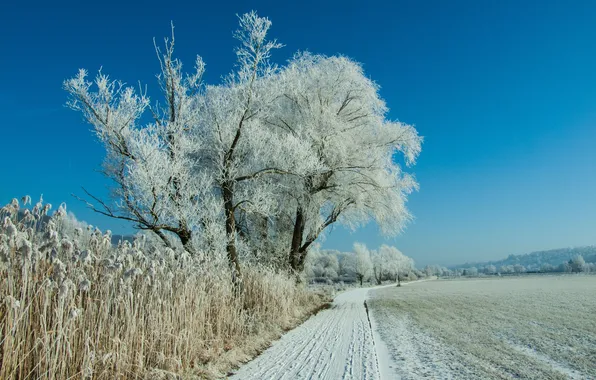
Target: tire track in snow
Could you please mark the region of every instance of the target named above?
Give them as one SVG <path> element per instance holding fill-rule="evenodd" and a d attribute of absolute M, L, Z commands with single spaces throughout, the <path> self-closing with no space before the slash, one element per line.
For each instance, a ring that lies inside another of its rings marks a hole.
<path fill-rule="evenodd" d="M 377 356 L 371 328 L 364 305 L 369 288 L 347 291 L 337 296 L 331 308 L 320 312 L 295 329 L 284 335 L 257 358 L 241 367 L 230 379 L 262 380 L 271 379 L 364 379 L 375 380 L 380 379 Z"/>

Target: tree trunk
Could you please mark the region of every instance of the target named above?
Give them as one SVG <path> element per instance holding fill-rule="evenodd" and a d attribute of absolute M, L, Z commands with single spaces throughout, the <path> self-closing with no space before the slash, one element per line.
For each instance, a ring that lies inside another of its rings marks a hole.
<path fill-rule="evenodd" d="M 226 249 L 228 260 L 232 274 L 232 281 L 237 290 L 241 290 L 241 271 L 238 257 L 235 242 L 236 227 L 233 200 L 233 194 L 230 183 L 223 183 L 222 192 L 224 201 L 225 217 L 225 223 L 227 240 Z"/>
<path fill-rule="evenodd" d="M 156 228 L 152 230 L 164 243 L 166 247 L 171 248 L 172 248 L 171 244 L 166 235 L 160 229 Z"/>
<path fill-rule="evenodd" d="M 379 268 L 378 270 L 373 267 L 373 274 L 376 281 L 377 285 L 381 285 L 382 283 L 382 268 Z"/>
<path fill-rule="evenodd" d="M 192 232 L 183 226 L 180 226 L 180 229 L 175 232 L 176 234 L 179 238 L 184 249 L 189 253 L 194 256 L 196 256 L 196 251 L 192 245 Z"/>
<path fill-rule="evenodd" d="M 304 270 L 305 262 L 308 252 L 308 247 L 310 244 L 308 245 L 304 245 L 300 248 L 299 252 L 298 269 L 301 273 Z"/>
<path fill-rule="evenodd" d="M 304 233 L 306 226 L 306 218 L 300 206 L 297 206 L 295 221 L 290 253 L 289 263 L 292 270 L 300 272 L 304 269 L 305 262 L 308 252 L 309 247 L 315 242 L 318 237 L 324 230 L 327 227 L 337 220 L 338 213 L 332 218 L 327 221 L 323 226 L 314 233 L 308 235 L 305 242 L 303 244 L 304 237 Z"/>
<path fill-rule="evenodd" d="M 213 238 L 210 234 L 207 234 L 207 235 L 206 239 L 204 243 L 205 245 L 204 249 L 208 252 L 214 252 L 216 244 Z M 209 227 L 208 226 L 204 219 L 200 220 L 201 227 L 204 231 L 205 230 Z"/>
<path fill-rule="evenodd" d="M 298 206 L 296 210 L 296 214 L 293 233 L 292 238 L 290 254 L 289 260 L 290 268 L 294 271 L 299 271 L 300 264 L 301 260 L 301 249 L 303 237 L 305 226 L 305 220 L 304 215 L 300 206 Z"/>
<path fill-rule="evenodd" d="M 267 216 L 262 216 L 260 220 L 260 236 L 262 244 L 261 247 L 265 252 L 270 253 L 270 245 L 268 241 L 269 235 L 269 220 Z"/>

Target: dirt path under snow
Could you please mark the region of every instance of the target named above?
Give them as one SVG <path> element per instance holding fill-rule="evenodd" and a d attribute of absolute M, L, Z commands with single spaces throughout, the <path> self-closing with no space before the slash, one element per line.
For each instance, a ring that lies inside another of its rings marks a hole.
<path fill-rule="evenodd" d="M 364 304 L 369 289 L 365 288 L 347 291 L 337 296 L 330 309 L 322 311 L 308 320 L 302 325 L 286 334 L 258 357 L 240 368 L 231 379 L 297 379 L 383 379 L 389 377 L 381 375 L 390 360 L 381 346 L 378 350 Z"/>

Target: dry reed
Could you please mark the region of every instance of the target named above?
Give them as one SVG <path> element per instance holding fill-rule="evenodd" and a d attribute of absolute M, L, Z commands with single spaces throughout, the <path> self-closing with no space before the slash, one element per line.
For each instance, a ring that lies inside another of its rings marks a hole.
<path fill-rule="evenodd" d="M 163 379 L 220 377 L 233 367 L 255 355 L 286 329 L 293 327 L 326 302 L 322 297 L 296 284 L 291 276 L 257 267 L 245 267 L 244 290 L 240 296 L 235 293 L 226 270 L 197 263 L 185 254 L 176 258 L 171 250 L 146 250 L 142 241 L 112 247 L 109 233 L 75 230 L 77 237 L 61 236 L 59 227 L 64 215 L 58 212 L 44 223 L 44 215 L 50 209 L 42 205 L 24 213 L 18 209 L 18 202 L 13 202 L 1 210 L 0 243 L 0 293 L 3 301 L 0 306 L 0 379 L 116 379 L 139 378 Z"/>

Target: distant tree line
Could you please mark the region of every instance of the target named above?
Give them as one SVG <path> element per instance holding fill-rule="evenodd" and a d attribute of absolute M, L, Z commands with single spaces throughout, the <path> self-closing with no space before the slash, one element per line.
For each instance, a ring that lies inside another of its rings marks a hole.
<path fill-rule="evenodd" d="M 434 265 L 426 266 L 423 270 L 427 276 L 433 275 L 445 277 L 456 276 L 472 276 L 491 275 L 510 274 L 533 273 L 596 273 L 596 262 L 587 262 L 581 254 L 576 256 L 557 265 L 546 263 L 539 265 L 533 265 L 525 266 L 520 264 L 496 266 L 492 264 L 486 265 L 456 267 L 451 269 Z"/>
<path fill-rule="evenodd" d="M 585 263 L 596 263 L 596 246 L 582 246 L 584 247 L 564 248 L 534 252 L 526 254 L 516 255 L 510 255 L 503 259 L 499 260 L 479 262 L 471 262 L 450 267 L 451 270 L 471 268 L 476 267 L 481 274 L 483 269 L 490 268 L 491 265 L 495 267 L 496 272 L 507 273 L 515 273 L 516 269 L 514 268 L 517 264 L 517 271 L 528 272 L 564 271 L 561 265 L 565 263 L 570 264 L 575 258 L 579 256 L 583 257 Z M 526 269 L 522 271 L 520 266 L 522 266 Z"/>
<path fill-rule="evenodd" d="M 356 283 L 362 286 L 366 281 L 379 285 L 387 281 L 394 282 L 399 285 L 404 280 L 415 280 L 427 274 L 415 268 L 413 259 L 405 255 L 394 246 L 383 245 L 377 250 L 369 250 L 363 243 L 355 243 L 351 252 L 342 252 L 335 250 L 322 250 L 317 246 L 313 248 L 305 265 L 305 275 L 312 282 L 324 282 L 331 283 L 335 282 Z"/>

